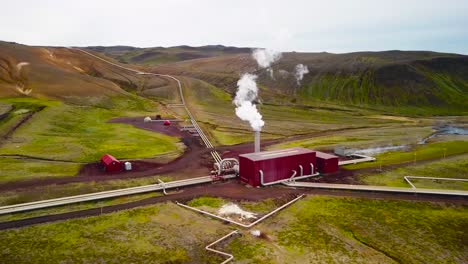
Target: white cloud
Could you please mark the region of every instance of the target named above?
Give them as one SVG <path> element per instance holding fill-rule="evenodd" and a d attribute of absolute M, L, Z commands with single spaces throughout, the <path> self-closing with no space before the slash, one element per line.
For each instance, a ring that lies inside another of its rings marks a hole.
<path fill-rule="evenodd" d="M 180 0 L 143 0 L 123 1 L 107 0 L 93 1 L 89 0 L 71 1 L 50 0 L 46 1 L 23 0 L 25 1 L 6 1 L 2 5 L 2 15 L 0 19 L 0 39 L 35 45 L 109 45 L 158 46 L 218 44 L 268 48 L 283 51 L 324 51 L 339 52 L 361 50 L 406 49 L 418 49 L 460 52 L 468 52 L 466 45 L 468 41 L 468 1 L 452 0 L 373 1 L 369 0 L 358 1 L 336 0 L 321 1 L 315 0 L 289 1 L 273 0 L 249 1 L 245 0 L 229 1 L 202 0 L 198 1 Z"/>

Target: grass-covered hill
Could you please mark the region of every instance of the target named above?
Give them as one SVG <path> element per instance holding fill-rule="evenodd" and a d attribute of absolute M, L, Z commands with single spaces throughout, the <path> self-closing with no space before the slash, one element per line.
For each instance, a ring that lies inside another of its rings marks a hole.
<path fill-rule="evenodd" d="M 220 57 L 190 60 L 162 65 L 155 66 L 154 70 L 177 74 L 186 75 L 203 80 L 234 94 L 237 79 L 241 73 L 257 71 L 262 89 L 262 99 L 267 102 L 272 100 L 277 101 L 280 97 L 285 102 L 298 102 L 305 104 L 318 100 L 342 104 L 377 107 L 389 107 L 397 110 L 407 107 L 433 109 L 438 113 L 466 114 L 468 98 L 468 56 L 422 51 L 386 51 L 382 52 L 362 52 L 343 54 L 319 53 L 284 53 L 282 59 L 273 65 L 274 79 L 266 70 L 258 70 L 255 63 L 249 54 L 225 55 Z M 306 65 L 310 72 L 304 76 L 304 80 L 298 85 L 294 76 L 294 67 L 300 63 Z"/>

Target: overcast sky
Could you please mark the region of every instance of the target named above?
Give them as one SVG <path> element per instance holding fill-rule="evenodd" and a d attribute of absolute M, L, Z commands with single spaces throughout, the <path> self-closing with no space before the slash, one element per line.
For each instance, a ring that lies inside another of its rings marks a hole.
<path fill-rule="evenodd" d="M 219 44 L 233 46 L 263 47 L 284 51 L 315 51 L 344 52 L 370 50 L 374 51 L 395 49 L 406 50 L 430 50 L 468 54 L 468 0 L 395 0 L 391 1 L 367 0 L 329 0 L 319 1 L 309 0 L 255 1 L 234 0 L 230 1 L 212 0 L 135 0 L 129 1 L 107 0 L 81 0 L 77 1 L 57 0 L 21 0 L 19 1 L 3 1 L 0 19 L 0 39 L 31 45 L 77 46 L 102 45 L 128 45 L 140 47 L 187 45 L 197 46 L 211 44 Z"/>

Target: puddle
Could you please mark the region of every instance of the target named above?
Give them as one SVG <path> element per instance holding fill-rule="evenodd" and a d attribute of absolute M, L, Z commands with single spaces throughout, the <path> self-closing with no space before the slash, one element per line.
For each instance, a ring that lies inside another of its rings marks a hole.
<path fill-rule="evenodd" d="M 397 145 L 395 146 L 391 145 L 393 146 L 374 147 L 373 148 L 361 149 L 355 151 L 353 152 L 357 154 L 368 155 L 373 155 L 382 153 L 390 151 L 403 150 L 408 150 L 410 146 L 406 145 Z"/>
<path fill-rule="evenodd" d="M 468 135 L 468 128 L 459 127 L 448 125 L 446 125 L 441 127 L 435 128 L 437 132 L 435 132 L 429 136 L 419 141 L 418 144 L 426 144 L 428 140 L 429 140 L 437 136 L 444 135 Z"/>

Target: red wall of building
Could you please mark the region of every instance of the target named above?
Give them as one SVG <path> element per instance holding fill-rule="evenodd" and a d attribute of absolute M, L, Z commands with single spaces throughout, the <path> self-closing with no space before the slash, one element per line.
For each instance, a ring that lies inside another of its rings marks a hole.
<path fill-rule="evenodd" d="M 241 180 L 252 186 L 256 187 L 261 185 L 259 171 L 262 170 L 264 174 L 264 182 L 267 183 L 281 180 L 289 178 L 293 175 L 293 169 L 297 172 L 296 176 L 300 176 L 299 164 L 303 167 L 303 175 L 309 175 L 315 173 L 316 171 L 311 171 L 310 163 L 314 164 L 314 169 L 316 166 L 316 159 L 315 151 L 301 148 L 293 148 L 279 151 L 273 151 L 245 154 L 239 156 L 240 169 L 239 174 Z"/>
<path fill-rule="evenodd" d="M 339 162 L 338 157 L 333 155 L 321 152 L 316 152 L 317 165 L 317 169 L 319 173 L 323 173 L 324 174 L 337 172 L 339 168 L 338 163 Z"/>

